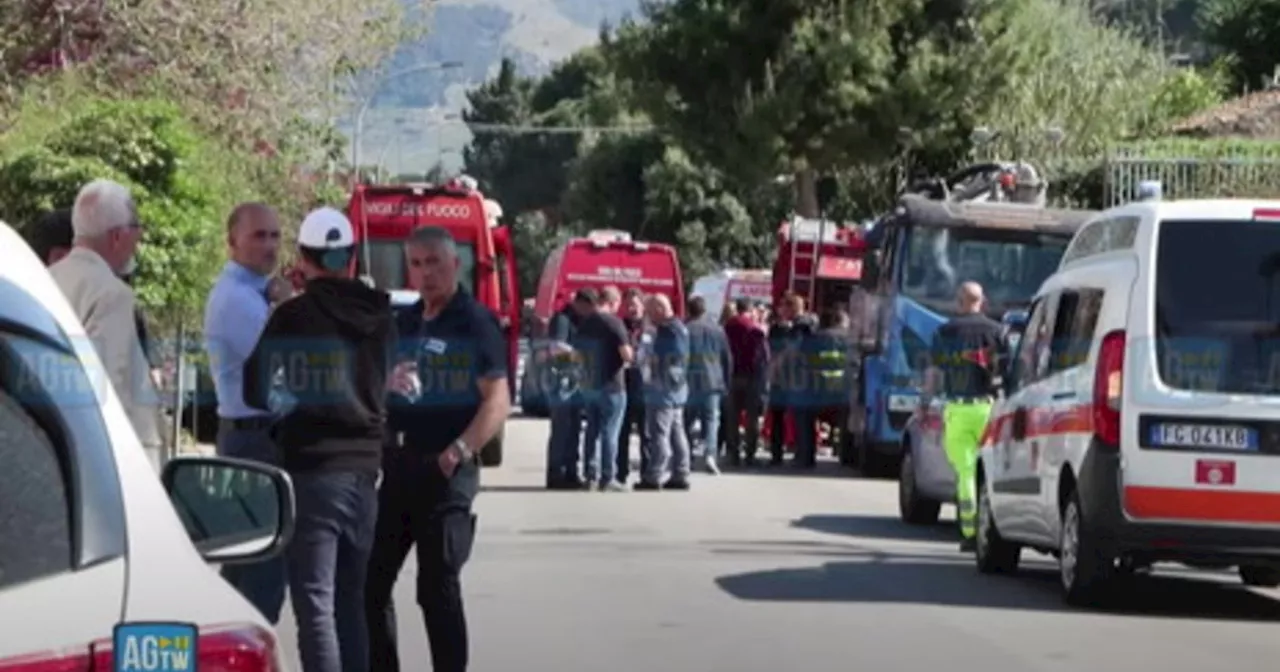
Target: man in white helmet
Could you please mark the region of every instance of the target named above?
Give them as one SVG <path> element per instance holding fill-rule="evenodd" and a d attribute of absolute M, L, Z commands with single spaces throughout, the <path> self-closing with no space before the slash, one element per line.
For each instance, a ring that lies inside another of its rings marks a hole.
<path fill-rule="evenodd" d="M 326 207 L 308 214 L 298 233 L 299 266 L 306 279 L 305 291 L 275 308 L 243 370 L 243 394 L 246 405 L 267 410 L 272 383 L 279 378 L 293 403 L 271 430 L 295 487 L 297 517 L 294 538 L 286 552 L 290 597 L 299 631 L 298 642 L 303 672 L 362 672 L 369 667 L 369 649 L 365 615 L 364 588 L 377 515 L 377 477 L 381 465 L 386 411 L 385 392 L 394 346 L 394 325 L 388 295 L 352 278 L 356 250 L 352 226 L 344 214 Z"/>

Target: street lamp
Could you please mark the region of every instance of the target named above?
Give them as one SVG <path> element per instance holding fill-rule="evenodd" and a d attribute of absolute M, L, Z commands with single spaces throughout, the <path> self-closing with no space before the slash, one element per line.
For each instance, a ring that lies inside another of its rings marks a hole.
<path fill-rule="evenodd" d="M 361 152 L 361 134 L 365 116 L 376 96 L 388 81 L 404 76 L 421 72 L 451 70 L 461 68 L 464 64 L 459 61 L 445 61 L 424 64 L 393 72 L 380 78 L 375 84 L 371 91 L 366 95 L 357 111 L 352 137 L 352 167 L 359 179 Z"/>

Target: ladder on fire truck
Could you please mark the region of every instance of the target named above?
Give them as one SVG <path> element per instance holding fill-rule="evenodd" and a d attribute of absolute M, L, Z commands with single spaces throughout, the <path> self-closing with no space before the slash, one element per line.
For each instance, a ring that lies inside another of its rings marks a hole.
<path fill-rule="evenodd" d="M 788 277 L 788 290 L 805 298 L 806 307 L 812 309 L 816 297 L 818 269 L 821 261 L 823 244 L 841 243 L 840 229 L 837 224 L 825 219 L 811 219 L 793 216 L 789 226 L 790 266 Z M 806 271 L 801 275 L 801 261 L 808 261 Z"/>

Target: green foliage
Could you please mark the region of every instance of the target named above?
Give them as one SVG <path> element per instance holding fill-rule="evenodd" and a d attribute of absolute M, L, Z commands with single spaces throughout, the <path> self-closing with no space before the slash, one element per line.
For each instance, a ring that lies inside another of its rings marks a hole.
<path fill-rule="evenodd" d="M 1155 131 L 1162 130 L 1158 123 L 1163 122 L 1176 122 L 1221 104 L 1228 87 L 1228 76 L 1222 64 L 1216 64 L 1212 67 L 1203 69 L 1193 69 L 1189 68 L 1176 70 L 1168 75 L 1157 90 L 1150 104 L 1152 109 L 1152 118 L 1158 120 L 1157 124 L 1152 124 L 1150 130 Z"/>
<path fill-rule="evenodd" d="M 164 100 L 114 100 L 82 96 L 65 101 L 64 114 L 57 125 L 46 125 L 42 119 L 19 115 L 14 126 L 0 141 L 0 216 L 24 226 L 45 211 L 71 205 L 80 187 L 95 178 L 113 179 L 131 188 L 146 232 L 138 253 L 139 268 L 135 284 L 141 303 L 158 322 L 170 326 L 195 320 L 222 259 L 223 217 L 237 201 L 258 197 L 253 180 L 276 169 L 251 157 L 230 152 L 217 141 L 201 134 L 186 121 L 182 108 Z"/>
<path fill-rule="evenodd" d="M 1276 44 L 1280 44 L 1280 0 L 1205 0 L 1200 7 L 1199 20 L 1205 41 L 1220 50 L 1226 59 L 1235 90 L 1259 90 L 1275 76 L 1280 60 L 1277 56 Z"/>

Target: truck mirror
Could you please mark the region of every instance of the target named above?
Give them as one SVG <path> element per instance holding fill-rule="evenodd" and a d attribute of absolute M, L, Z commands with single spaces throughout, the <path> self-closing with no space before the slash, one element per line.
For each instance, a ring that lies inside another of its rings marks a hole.
<path fill-rule="evenodd" d="M 828 176 L 819 179 L 816 185 L 816 194 L 819 210 L 825 214 L 838 195 L 839 186 L 837 180 L 832 176 Z"/>

